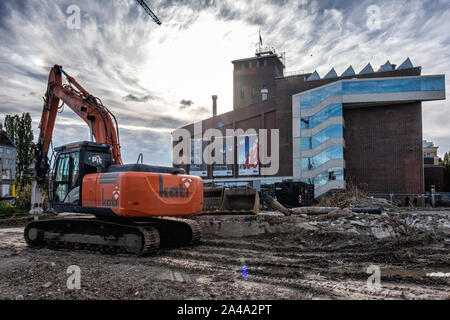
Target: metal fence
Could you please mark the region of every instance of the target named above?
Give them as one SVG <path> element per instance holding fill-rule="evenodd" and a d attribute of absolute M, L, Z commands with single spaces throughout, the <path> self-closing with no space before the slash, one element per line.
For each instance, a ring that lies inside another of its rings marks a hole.
<path fill-rule="evenodd" d="M 398 206 L 405 207 L 450 207 L 450 193 L 440 192 L 436 192 L 434 195 L 434 206 L 433 203 L 433 197 L 431 193 L 419 194 L 403 194 L 393 193 L 387 194 L 383 193 L 371 193 L 370 196 L 380 199 L 385 199 L 390 202 Z"/>

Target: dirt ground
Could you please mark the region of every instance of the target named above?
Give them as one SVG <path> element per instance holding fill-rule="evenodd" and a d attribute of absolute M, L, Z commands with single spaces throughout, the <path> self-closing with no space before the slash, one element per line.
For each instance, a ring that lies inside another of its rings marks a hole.
<path fill-rule="evenodd" d="M 361 215 L 350 219 L 338 219 L 331 221 L 320 221 L 312 217 L 289 217 L 294 228 L 283 230 L 272 227 L 286 217 L 272 216 L 269 223 L 263 222 L 267 232 L 251 237 L 220 238 L 208 233 L 199 246 L 162 250 L 156 254 L 146 257 L 137 257 L 130 255 L 103 255 L 86 251 L 50 250 L 46 249 L 36 250 L 27 247 L 23 239 L 23 227 L 7 225 L 0 229 L 0 299 L 251 299 L 450 299 L 450 278 L 444 273 L 450 273 L 450 242 L 449 223 L 450 211 L 434 211 L 419 212 L 410 211 L 406 212 L 391 212 L 382 216 Z M 72 265 L 79 266 L 81 271 L 81 289 L 70 290 L 67 286 L 67 268 Z M 380 267 L 380 288 L 366 285 L 372 274 L 366 271 L 369 266 Z M 209 224 L 218 223 L 215 217 Z"/>

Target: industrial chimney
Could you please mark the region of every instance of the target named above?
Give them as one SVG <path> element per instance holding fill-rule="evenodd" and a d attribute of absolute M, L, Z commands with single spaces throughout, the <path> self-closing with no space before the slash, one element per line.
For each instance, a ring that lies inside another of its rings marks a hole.
<path fill-rule="evenodd" d="M 217 100 L 218 96 L 217 95 L 213 95 L 212 97 L 213 103 L 212 111 L 213 115 L 213 117 L 216 117 L 217 115 Z"/>

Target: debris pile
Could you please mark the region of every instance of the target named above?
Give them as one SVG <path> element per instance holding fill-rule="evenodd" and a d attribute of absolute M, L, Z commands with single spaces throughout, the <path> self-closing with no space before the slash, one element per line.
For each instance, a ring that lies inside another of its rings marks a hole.
<path fill-rule="evenodd" d="M 322 198 L 318 206 L 323 207 L 355 208 L 381 208 L 386 211 L 390 211 L 398 208 L 397 206 L 384 199 L 379 199 L 372 197 L 366 192 L 356 187 L 350 185 L 347 189 L 342 191 L 338 191 L 332 194 L 327 195 Z"/>
<path fill-rule="evenodd" d="M 367 236 L 379 239 L 407 237 L 417 236 L 424 233 L 447 237 L 450 235 L 450 225 L 448 215 L 431 214 L 427 212 L 420 212 L 404 214 L 405 213 L 392 213 L 388 214 L 385 212 L 380 215 L 364 214 L 356 214 L 347 209 L 332 211 L 327 214 L 318 216 L 302 215 L 302 217 L 308 218 L 308 222 L 303 222 L 301 226 L 305 229 L 313 231 L 320 231 L 333 232 L 341 234 L 354 234 L 360 236 Z"/>

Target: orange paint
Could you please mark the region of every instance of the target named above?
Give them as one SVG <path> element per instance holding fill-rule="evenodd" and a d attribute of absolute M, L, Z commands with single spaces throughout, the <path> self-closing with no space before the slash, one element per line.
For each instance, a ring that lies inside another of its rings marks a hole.
<path fill-rule="evenodd" d="M 123 172 L 119 173 L 93 174 L 85 176 L 83 180 L 82 197 L 82 207 L 108 208 L 112 210 L 116 215 L 124 217 L 178 216 L 184 216 L 197 214 L 202 211 L 203 203 L 203 182 L 201 178 L 192 176 L 135 172 Z"/>

